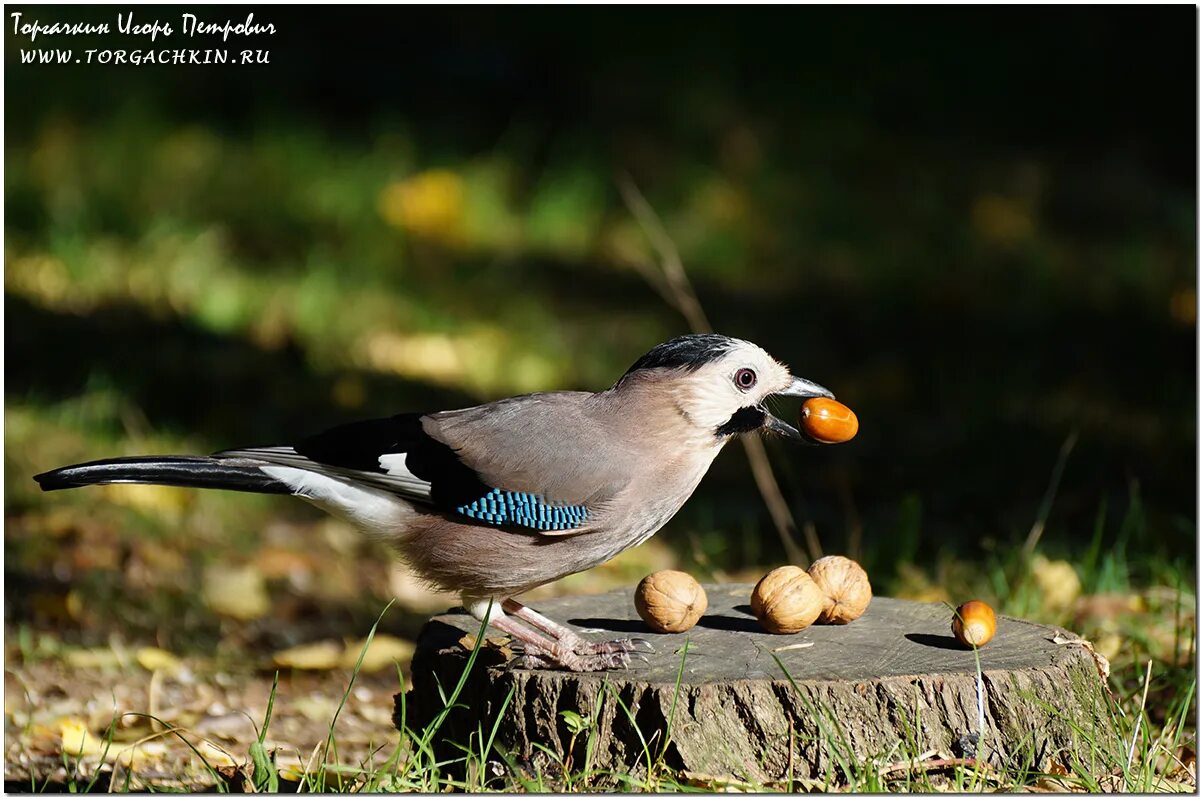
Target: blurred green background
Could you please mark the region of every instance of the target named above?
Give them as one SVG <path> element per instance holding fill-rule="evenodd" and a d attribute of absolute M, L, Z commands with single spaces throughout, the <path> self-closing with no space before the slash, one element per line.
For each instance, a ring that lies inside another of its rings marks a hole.
<path fill-rule="evenodd" d="M 616 175 L 629 173 L 664 220 L 714 327 L 754 341 L 855 408 L 863 428 L 853 444 L 817 450 L 768 443 L 783 490 L 800 524 L 812 523 L 825 551 L 861 557 L 881 593 L 994 595 L 1014 612 L 1028 559 L 1013 560 L 1045 505 L 1038 554 L 1073 565 L 1087 593 L 1171 584 L 1194 595 L 1196 394 L 1195 9 L 577 9 L 206 9 L 201 16 L 273 22 L 278 32 L 244 46 L 271 50 L 267 66 L 22 66 L 18 52 L 31 44 L 5 27 L 6 592 L 8 628 L 85 642 L 117 632 L 185 649 L 223 636 L 195 599 L 206 572 L 251 561 L 293 528 L 292 551 L 337 538 L 319 571 L 345 570 L 352 583 L 300 600 L 306 588 L 282 565 L 267 580 L 277 622 L 332 615 L 336 623 L 367 624 L 389 593 L 378 548 L 334 533 L 305 504 L 263 497 L 117 487 L 43 496 L 29 477 L 68 462 L 120 454 L 202 451 L 290 440 L 352 418 L 465 405 L 530 390 L 606 388 L 648 347 L 688 329 L 640 275 L 657 257 L 617 191 Z M 731 447 L 659 539 L 673 559 L 707 576 L 755 572 L 785 556 L 738 447 Z M 114 20 L 119 8 L 19 8 L 30 20 Z M 40 37 L 38 47 L 150 47 L 111 37 Z M 1052 501 L 1046 495 L 1061 447 L 1077 433 Z M 136 8 L 138 21 L 177 19 L 184 9 Z M 176 36 L 153 47 L 222 46 Z"/>

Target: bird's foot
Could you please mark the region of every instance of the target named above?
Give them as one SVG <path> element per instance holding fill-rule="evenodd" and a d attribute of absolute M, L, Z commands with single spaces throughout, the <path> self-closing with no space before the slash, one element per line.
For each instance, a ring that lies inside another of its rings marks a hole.
<path fill-rule="evenodd" d="M 513 661 L 513 666 L 543 669 L 557 669 L 577 672 L 598 671 L 628 667 L 632 661 L 649 662 L 642 652 L 653 652 L 653 648 L 647 640 L 636 638 L 615 639 L 592 642 L 584 639 L 576 630 L 545 617 L 514 600 L 508 599 L 503 604 L 504 612 L 510 612 L 512 616 L 502 614 L 489 620 L 491 625 L 510 634 L 521 647 L 523 655 Z M 534 628 L 515 621 L 521 619 Z"/>
<path fill-rule="evenodd" d="M 521 656 L 513 660 L 512 666 L 530 669 L 551 669 L 575 672 L 590 672 L 620 669 L 628 669 L 632 661 L 647 661 L 644 656 L 627 649 L 604 647 L 604 643 L 597 643 L 597 649 L 579 651 L 559 642 L 554 644 L 546 646 L 526 643 Z"/>
<path fill-rule="evenodd" d="M 582 655 L 593 655 L 609 653 L 628 653 L 639 652 L 654 653 L 653 647 L 647 640 L 639 638 L 624 638 L 620 639 L 608 640 L 596 642 L 590 642 L 580 639 L 572 641 L 574 651 Z"/>

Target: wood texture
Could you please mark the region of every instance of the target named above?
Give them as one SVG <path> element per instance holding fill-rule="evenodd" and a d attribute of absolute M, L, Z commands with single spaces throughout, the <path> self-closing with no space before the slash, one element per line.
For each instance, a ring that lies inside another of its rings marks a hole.
<path fill-rule="evenodd" d="M 962 649 L 950 635 L 950 607 L 876 597 L 863 617 L 845 626 L 813 626 L 793 636 L 764 634 L 749 609 L 750 585 L 706 585 L 710 609 L 695 628 L 681 635 L 651 633 L 635 614 L 631 588 L 597 596 L 573 596 L 543 602 L 534 608 L 579 629 L 599 629 L 589 639 L 639 636 L 655 647 L 648 663 L 613 672 L 580 674 L 524 669 L 513 665 L 495 645 L 484 646 L 458 703 L 443 726 L 443 738 L 463 743 L 482 725 L 489 733 L 507 693 L 514 695 L 498 725 L 497 742 L 524 765 L 553 772 L 555 756 L 582 762 L 590 736 L 592 766 L 620 771 L 645 770 L 648 756 L 685 772 L 758 783 L 817 776 L 843 755 L 886 762 L 904 759 L 913 750 L 972 757 L 980 730 L 979 756 L 994 762 L 1016 758 L 1042 770 L 1055 758 L 1067 763 L 1070 749 L 1086 757 L 1094 739 L 1106 745 L 1114 734 L 1106 689 L 1091 654 L 1060 629 L 1001 616 L 995 639 L 979 652 L 984 688 L 984 728 L 979 727 L 974 652 Z M 442 708 L 437 683 L 449 692 L 460 677 L 468 655 L 461 642 L 478 634 L 478 622 L 464 614 L 447 614 L 431 620 L 422 632 L 413 666 L 413 690 L 406 696 L 408 725 L 419 730 Z M 593 720 L 593 731 L 579 736 L 570 752 L 571 734 L 561 712 L 570 710 Z"/>

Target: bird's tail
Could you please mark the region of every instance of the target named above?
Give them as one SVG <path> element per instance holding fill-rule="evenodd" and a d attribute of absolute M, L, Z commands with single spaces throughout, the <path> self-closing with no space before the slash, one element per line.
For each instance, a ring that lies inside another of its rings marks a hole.
<path fill-rule="evenodd" d="M 121 483 L 134 483 L 231 490 L 247 492 L 292 494 L 293 490 L 261 470 L 260 463 L 247 459 L 189 456 L 160 456 L 114 458 L 67 466 L 40 474 L 34 477 L 44 491 L 66 489 L 95 484 Z"/>

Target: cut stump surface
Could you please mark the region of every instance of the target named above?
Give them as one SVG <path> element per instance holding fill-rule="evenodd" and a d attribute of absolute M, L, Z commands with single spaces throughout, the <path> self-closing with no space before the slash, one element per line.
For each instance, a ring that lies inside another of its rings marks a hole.
<path fill-rule="evenodd" d="M 466 744 L 471 733 L 497 727 L 496 743 L 524 765 L 552 773 L 556 758 L 583 762 L 590 736 L 592 767 L 623 772 L 645 770 L 648 746 L 652 758 L 688 773 L 760 784 L 821 775 L 847 754 L 885 764 L 935 749 L 946 756 L 971 757 L 1008 765 L 1018 761 L 1043 772 L 1053 759 L 1069 765 L 1072 752 L 1086 760 L 1093 745 L 1109 745 L 1114 735 L 1107 691 L 1094 658 L 1075 635 L 1057 628 L 1000 616 L 995 638 L 979 651 L 983 688 L 983 724 L 980 728 L 975 656 L 950 636 L 952 610 L 947 606 L 876 597 L 863 617 L 845 626 L 813 626 L 791 636 L 764 633 L 749 609 L 752 584 L 706 585 L 710 609 L 695 628 L 681 635 L 653 634 L 635 614 L 632 588 L 595 596 L 571 596 L 538 603 L 538 611 L 583 631 L 590 640 L 635 636 L 649 640 L 655 650 L 629 669 L 596 674 L 521 669 L 494 645 L 483 648 L 455 708 L 442 727 L 442 739 Z M 461 675 L 479 624 L 467 614 L 448 614 L 432 619 L 422 631 L 413 665 L 413 686 L 404 706 L 409 727 L 419 730 L 443 708 L 437 684 L 450 693 Z M 590 730 L 574 739 L 562 714 L 568 710 L 591 720 Z M 511 690 L 512 696 L 502 718 L 496 716 Z"/>

